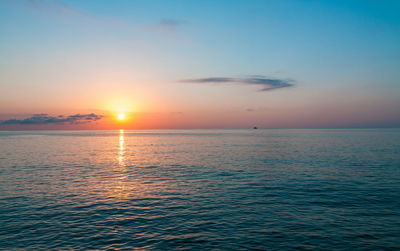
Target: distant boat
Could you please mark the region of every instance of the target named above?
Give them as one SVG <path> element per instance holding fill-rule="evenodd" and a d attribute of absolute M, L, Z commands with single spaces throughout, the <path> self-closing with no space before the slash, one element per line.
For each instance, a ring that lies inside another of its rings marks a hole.
<path fill-rule="evenodd" d="M 259 128 L 255 126 L 254 128 L 253 126 L 253 129 L 257 129 Z"/>

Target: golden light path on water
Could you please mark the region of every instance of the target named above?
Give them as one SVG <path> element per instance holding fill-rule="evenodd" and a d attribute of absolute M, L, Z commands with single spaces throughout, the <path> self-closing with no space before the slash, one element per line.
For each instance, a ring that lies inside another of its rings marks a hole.
<path fill-rule="evenodd" d="M 124 131 L 125 130 L 121 129 L 119 131 L 119 147 L 118 158 L 119 166 L 121 167 L 125 167 L 124 157 L 125 153 L 125 144 Z"/>
<path fill-rule="evenodd" d="M 119 137 L 118 142 L 118 150 L 116 158 L 118 162 L 116 169 L 114 169 L 114 177 L 112 180 L 111 184 L 110 184 L 112 188 L 111 190 L 113 194 L 113 197 L 116 198 L 122 199 L 128 196 L 129 196 L 130 192 L 129 182 L 127 180 L 126 170 L 125 155 L 125 139 L 124 130 L 120 128 L 118 136 Z"/>

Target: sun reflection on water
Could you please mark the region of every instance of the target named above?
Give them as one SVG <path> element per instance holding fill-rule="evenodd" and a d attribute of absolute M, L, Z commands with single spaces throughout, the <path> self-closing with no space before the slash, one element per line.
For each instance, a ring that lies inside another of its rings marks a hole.
<path fill-rule="evenodd" d="M 127 179 L 126 171 L 125 154 L 126 149 L 125 144 L 125 139 L 124 130 L 120 128 L 118 136 L 119 137 L 118 142 L 119 142 L 118 149 L 117 157 L 116 157 L 118 161 L 118 166 L 113 170 L 113 174 L 110 180 L 109 186 L 109 191 L 112 191 L 112 197 L 120 199 L 127 198 L 125 197 L 129 196 L 130 190 Z"/>
<path fill-rule="evenodd" d="M 118 158 L 119 166 L 121 167 L 125 167 L 125 157 L 124 159 L 125 151 L 125 145 L 124 130 L 122 129 L 120 129 L 119 134 L 119 147 Z"/>

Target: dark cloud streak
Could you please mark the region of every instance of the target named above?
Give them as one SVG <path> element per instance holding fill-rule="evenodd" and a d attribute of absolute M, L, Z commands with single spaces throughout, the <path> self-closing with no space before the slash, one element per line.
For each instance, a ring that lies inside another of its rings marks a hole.
<path fill-rule="evenodd" d="M 259 91 L 269 91 L 277 89 L 291 87 L 295 85 L 294 80 L 286 79 L 281 79 L 269 78 L 262 76 L 252 76 L 245 78 L 235 78 L 219 77 L 215 77 L 195 79 L 182 80 L 178 82 L 186 83 L 209 84 L 220 84 L 222 83 L 231 84 L 258 85 L 262 87 Z"/>
<path fill-rule="evenodd" d="M 5 124 L 3 125 L 12 124 L 28 125 L 49 124 L 81 124 L 88 123 L 99 120 L 104 117 L 102 115 L 98 115 L 93 113 L 89 114 L 78 114 L 66 116 L 62 115 L 56 116 L 48 116 L 48 114 L 35 114 L 28 118 L 24 119 L 11 119 L 0 122 L 0 124 Z"/>

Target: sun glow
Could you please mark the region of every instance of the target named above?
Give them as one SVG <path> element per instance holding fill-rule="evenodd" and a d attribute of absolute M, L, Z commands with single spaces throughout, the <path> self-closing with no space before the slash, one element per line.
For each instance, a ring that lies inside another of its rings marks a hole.
<path fill-rule="evenodd" d="M 117 117 L 119 121 L 120 119 L 121 121 L 126 119 L 126 114 L 124 113 L 118 113 Z"/>

